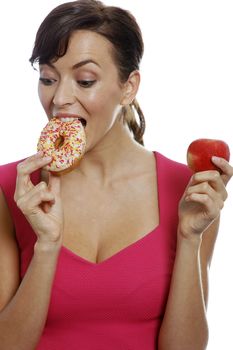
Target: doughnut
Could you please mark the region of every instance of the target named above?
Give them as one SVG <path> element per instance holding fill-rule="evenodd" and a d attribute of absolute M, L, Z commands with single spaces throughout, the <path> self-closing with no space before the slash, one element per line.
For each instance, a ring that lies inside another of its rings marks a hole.
<path fill-rule="evenodd" d="M 46 125 L 43 129 L 39 138 L 37 146 L 37 151 L 43 151 L 44 156 L 51 156 L 52 160 L 50 164 L 45 166 L 45 169 L 49 171 L 54 174 L 59 175 L 66 173 L 74 169 L 78 164 L 82 158 L 84 154 L 86 145 L 86 137 L 84 127 L 81 121 L 77 118 L 67 119 L 67 121 L 62 120 L 57 117 L 53 117 Z"/>

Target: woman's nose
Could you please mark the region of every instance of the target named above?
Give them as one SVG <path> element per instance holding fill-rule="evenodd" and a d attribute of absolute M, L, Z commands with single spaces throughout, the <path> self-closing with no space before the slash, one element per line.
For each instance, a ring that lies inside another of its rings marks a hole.
<path fill-rule="evenodd" d="M 60 81 L 55 91 L 55 92 L 53 99 L 53 104 L 59 107 L 64 106 L 62 105 L 72 104 L 74 103 L 76 99 L 75 95 L 74 88 L 72 81 L 64 80 L 65 81 Z"/>

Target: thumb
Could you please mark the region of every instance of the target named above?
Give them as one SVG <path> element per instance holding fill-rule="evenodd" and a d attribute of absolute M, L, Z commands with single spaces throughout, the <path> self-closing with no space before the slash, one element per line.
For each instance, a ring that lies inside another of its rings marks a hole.
<path fill-rule="evenodd" d="M 221 176 L 225 185 L 227 184 L 233 175 L 233 168 L 226 159 L 219 157 L 214 156 L 212 157 L 212 161 L 219 169 L 220 167 L 221 172 L 222 172 Z"/>

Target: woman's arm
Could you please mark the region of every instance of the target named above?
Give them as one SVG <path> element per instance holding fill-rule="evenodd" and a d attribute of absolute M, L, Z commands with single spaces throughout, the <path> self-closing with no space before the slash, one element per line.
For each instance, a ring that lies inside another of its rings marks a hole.
<path fill-rule="evenodd" d="M 184 239 L 179 239 L 177 245 L 177 250 L 168 300 L 164 317 L 159 336 L 159 350 L 205 350 L 208 339 L 208 328 L 206 314 L 205 295 L 207 295 L 207 270 L 206 266 L 202 266 L 200 257 L 201 245 L 201 240 L 195 240 L 191 241 Z"/>
<path fill-rule="evenodd" d="M 6 203 L 4 195 L 0 186 L 0 311 L 9 302 L 14 295 L 18 287 L 20 282 L 19 263 L 19 255 L 17 243 L 15 239 L 14 232 L 14 228 L 7 204 Z"/>
<path fill-rule="evenodd" d="M 15 294 L 0 313 L 0 346 L 1 350 L 30 350 L 34 350 L 39 340 L 43 330 L 47 315 L 50 298 L 52 284 L 55 272 L 59 250 L 54 247 L 49 250 L 47 247 L 38 245 L 35 249 L 34 255 L 22 282 L 21 283 Z M 3 266 L 2 265 L 1 269 L 8 268 Z"/>
<path fill-rule="evenodd" d="M 60 215 L 61 211 L 58 179 L 50 183 L 50 189 L 46 184 L 41 183 L 36 186 L 32 184 L 29 177 L 31 172 L 44 165 L 47 162 L 37 156 L 29 159 L 19 166 L 15 196 L 16 202 L 31 224 L 37 236 L 37 241 L 34 248 L 34 254 L 21 284 L 19 280 L 19 267 L 17 247 L 15 240 L 12 233 L 13 226 L 3 195 L 0 199 L 0 207 L 1 211 L 0 218 L 1 225 L 0 234 L 1 255 L 0 256 L 0 302 L 0 350 L 34 350 L 39 340 L 43 330 L 47 315 L 50 299 L 51 290 L 56 268 L 61 245 L 61 234 L 62 228 Z"/>
<path fill-rule="evenodd" d="M 233 174 L 233 170 L 228 163 L 221 160 L 221 167 L 224 173 L 221 177 L 215 172 L 207 172 L 199 173 L 193 176 L 184 194 L 180 203 L 179 214 L 179 224 L 177 236 L 177 250 L 168 300 L 164 317 L 160 331 L 159 338 L 159 350 L 202 350 L 206 349 L 208 338 L 208 327 L 206 313 L 206 308 L 208 296 L 208 271 L 217 235 L 219 223 L 219 213 L 227 196 L 225 188 L 225 184 Z"/>

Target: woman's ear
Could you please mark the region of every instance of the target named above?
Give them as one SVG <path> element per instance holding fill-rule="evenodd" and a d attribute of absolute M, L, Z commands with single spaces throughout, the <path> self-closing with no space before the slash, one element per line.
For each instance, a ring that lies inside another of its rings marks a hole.
<path fill-rule="evenodd" d="M 131 72 L 129 76 L 127 81 L 124 83 L 123 90 L 123 94 L 122 98 L 121 103 L 122 106 L 129 105 L 135 98 L 139 87 L 140 81 L 140 75 L 139 71 L 135 70 L 136 71 Z"/>

